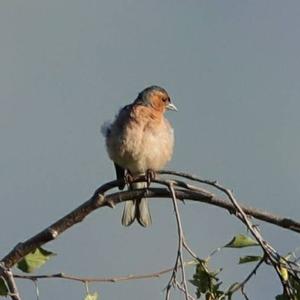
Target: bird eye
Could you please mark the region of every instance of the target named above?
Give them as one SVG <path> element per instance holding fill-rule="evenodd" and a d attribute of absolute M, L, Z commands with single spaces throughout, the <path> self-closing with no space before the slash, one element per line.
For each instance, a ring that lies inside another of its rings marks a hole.
<path fill-rule="evenodd" d="M 167 102 L 167 98 L 162 98 L 163 103 L 164 102 Z"/>

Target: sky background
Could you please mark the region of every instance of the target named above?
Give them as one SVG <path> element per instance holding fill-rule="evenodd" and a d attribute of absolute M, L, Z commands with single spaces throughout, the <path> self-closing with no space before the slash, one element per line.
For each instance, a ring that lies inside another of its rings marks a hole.
<path fill-rule="evenodd" d="M 115 178 L 113 166 L 107 156 L 100 128 L 102 123 L 113 118 L 119 108 L 134 100 L 139 91 L 152 84 L 160 85 L 168 90 L 179 111 L 166 113 L 175 128 L 176 148 L 169 169 L 194 173 L 204 178 L 215 179 L 235 192 L 237 199 L 246 204 L 298 219 L 300 206 L 299 160 L 300 62 L 300 2 L 295 0 L 246 0 L 166 1 L 152 0 L 80 1 L 76 0 L 24 1 L 9 0 L 0 2 L 0 169 L 1 202 L 0 219 L 0 252 L 2 257 L 17 243 L 30 237 L 88 199 L 99 185 Z M 38 273 L 52 273 L 63 272 L 83 276 L 113 276 L 154 272 L 173 265 L 176 254 L 177 234 L 171 201 L 154 199 L 150 204 L 154 223 L 148 230 L 136 225 L 124 229 L 120 223 L 122 207 L 100 209 L 45 247 L 59 254 L 42 268 Z M 180 205 L 184 229 L 190 245 L 200 257 L 206 257 L 212 249 L 224 245 L 238 232 L 245 233 L 244 227 L 232 216 L 223 210 L 203 204 L 188 202 L 185 206 Z M 163 290 L 169 279 L 170 274 L 159 279 L 112 284 L 92 284 L 90 290 L 100 292 L 100 299 L 163 299 Z M 252 266 L 236 264 L 240 255 L 261 253 L 257 249 L 245 250 L 225 250 L 213 259 L 212 268 L 224 267 L 221 276 L 225 286 L 243 278 Z M 85 291 L 83 284 L 60 280 L 39 281 L 40 299 L 83 299 Z M 265 266 L 248 285 L 246 291 L 250 299 L 272 299 L 281 292 L 279 281 L 271 269 Z M 284 254 L 300 245 L 299 235 L 261 222 L 262 235 Z M 17 280 L 23 299 L 35 299 L 35 290 L 32 283 Z M 183 299 L 182 295 L 174 292 L 172 299 Z M 188 273 L 188 278 L 192 277 L 192 268 Z M 235 299 L 242 299 L 238 294 Z"/>

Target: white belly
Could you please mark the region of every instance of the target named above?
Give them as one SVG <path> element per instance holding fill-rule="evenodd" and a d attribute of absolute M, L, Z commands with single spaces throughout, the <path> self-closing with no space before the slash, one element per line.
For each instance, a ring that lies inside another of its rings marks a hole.
<path fill-rule="evenodd" d="M 133 174 L 145 173 L 149 169 L 156 171 L 162 169 L 171 158 L 173 150 L 174 138 L 173 130 L 167 120 L 164 120 L 159 127 L 155 126 L 154 128 L 149 126 L 140 131 L 136 128 L 129 128 L 124 132 L 123 136 L 115 136 L 116 132 L 112 132 L 112 135 L 107 142 L 107 146 L 110 158 L 122 167 L 129 170 Z"/>

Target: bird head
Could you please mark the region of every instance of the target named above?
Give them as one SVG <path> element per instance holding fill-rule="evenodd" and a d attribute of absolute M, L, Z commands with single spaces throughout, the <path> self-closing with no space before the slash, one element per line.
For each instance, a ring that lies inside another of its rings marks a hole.
<path fill-rule="evenodd" d="M 137 104 L 147 106 L 152 108 L 158 111 L 163 113 L 167 110 L 170 110 L 177 111 L 177 110 L 176 106 L 172 103 L 170 98 L 166 90 L 161 87 L 157 86 L 150 86 L 140 92 L 137 98 L 134 103 Z"/>

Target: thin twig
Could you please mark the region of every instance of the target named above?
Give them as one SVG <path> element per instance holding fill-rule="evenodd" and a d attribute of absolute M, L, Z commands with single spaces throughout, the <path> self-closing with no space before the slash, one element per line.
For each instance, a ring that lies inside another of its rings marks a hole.
<path fill-rule="evenodd" d="M 33 280 L 33 282 L 35 286 L 37 299 L 38 300 L 40 299 L 40 294 L 39 290 L 38 281 L 37 280 Z"/>
<path fill-rule="evenodd" d="M 13 300 L 21 300 L 21 298 L 19 294 L 17 286 L 15 282 L 13 274 L 11 270 L 12 269 L 6 268 L 0 261 L 0 269 L 2 274 L 1 277 L 4 281 L 8 290 L 8 294 L 11 298 Z"/>
<path fill-rule="evenodd" d="M 245 213 L 248 215 L 260 220 L 276 225 L 280 227 L 284 228 L 300 233 L 300 222 L 292 219 L 288 217 L 283 217 L 261 210 L 256 208 L 240 205 Z M 210 180 L 205 180 L 198 177 L 184 172 L 180 172 L 169 170 L 163 170 L 158 172 L 159 174 L 164 175 L 172 175 L 188 179 L 199 183 L 208 184 L 212 186 L 216 183 L 216 181 Z M 230 211 L 230 207 L 224 207 L 222 202 L 214 204 L 214 201 L 212 201 L 212 205 L 220 206 L 224 208 L 228 208 Z M 214 194 L 213 199 L 222 200 Z M 187 197 L 186 199 L 191 199 Z"/>
<path fill-rule="evenodd" d="M 179 260 L 181 267 L 181 271 L 183 286 L 184 291 L 186 300 L 189 300 L 189 295 L 187 287 L 187 284 L 185 276 L 185 272 L 183 256 L 183 244 L 184 236 L 178 207 L 177 202 L 177 201 L 174 189 L 173 184 L 171 181 L 169 184 L 169 188 L 172 196 L 172 200 L 176 218 L 178 234 L 178 249 L 176 263 L 174 268 L 177 272 L 178 262 Z M 173 280 L 176 280 L 176 273 L 173 272 L 174 276 Z"/>
<path fill-rule="evenodd" d="M 218 188 L 226 194 L 230 200 L 237 210 L 239 214 L 237 215 L 240 220 L 246 225 L 248 229 L 260 245 L 264 252 L 266 257 L 270 261 L 274 268 L 280 280 L 282 285 L 285 292 L 288 296 L 292 296 L 291 289 L 289 283 L 282 276 L 280 270 L 280 260 L 281 256 L 264 240 L 260 233 L 257 229 L 257 227 L 253 225 L 236 200 L 231 191 L 225 188 L 220 185 L 215 183 L 214 186 Z"/>
<path fill-rule="evenodd" d="M 165 274 L 169 273 L 169 272 L 173 271 L 173 268 L 168 268 L 162 270 L 158 272 L 151 273 L 138 275 L 130 275 L 110 277 L 84 277 L 72 275 L 70 275 L 63 273 L 50 274 L 38 275 L 32 275 L 14 274 L 15 279 L 16 278 L 21 279 L 34 280 L 32 281 L 43 279 L 64 279 L 74 281 L 78 281 L 84 283 L 88 282 L 90 283 L 94 282 L 109 283 L 113 283 L 132 280 L 138 280 L 154 278 L 158 278 Z"/>
<path fill-rule="evenodd" d="M 195 176 L 187 174 L 170 171 L 161 171 L 160 174 L 170 174 L 187 178 L 188 179 L 202 183 L 213 187 L 224 193 L 228 198 L 234 207 L 236 216 L 246 225 L 248 229 L 257 241 L 263 250 L 266 256 L 270 261 L 276 272 L 280 280 L 285 294 L 290 297 L 292 296 L 292 288 L 290 285 L 289 281 L 285 280 L 282 276 L 280 271 L 280 267 L 282 259 L 285 259 L 277 253 L 276 250 L 271 247 L 262 237 L 256 226 L 251 223 L 247 215 L 243 209 L 238 203 L 230 190 L 222 186 L 215 181 L 203 180 Z"/>
<path fill-rule="evenodd" d="M 185 289 L 182 285 L 183 284 L 181 284 L 176 280 L 175 279 L 175 284 L 177 288 L 181 291 L 185 293 L 186 290 Z M 189 300 L 195 300 L 195 298 L 188 293 L 188 296 Z"/>
<path fill-rule="evenodd" d="M 244 287 L 242 287 L 241 290 L 242 295 L 244 296 L 245 300 L 250 300 L 244 290 Z"/>
<path fill-rule="evenodd" d="M 244 294 L 244 288 L 247 283 L 256 273 L 258 269 L 265 260 L 264 258 L 258 262 L 254 268 L 242 282 L 237 285 L 232 289 L 230 291 L 231 295 L 232 294 L 240 289 L 241 289 L 242 294 Z"/>
<path fill-rule="evenodd" d="M 193 251 L 188 245 L 185 239 L 185 238 L 184 236 L 183 242 L 183 246 L 187 251 L 195 260 L 200 261 L 202 260 L 193 252 Z"/>
<path fill-rule="evenodd" d="M 262 237 L 256 226 L 253 225 L 246 214 L 241 207 L 235 198 L 230 190 L 217 183 L 216 181 L 202 180 L 193 176 L 189 178 L 214 187 L 222 192 L 226 195 L 233 205 L 236 210 L 236 216 L 243 222 L 262 248 L 265 254 L 266 258 L 268 258 L 273 266 L 282 284 L 284 291 L 288 296 L 292 296 L 292 289 L 288 281 L 285 280 L 282 276 L 280 270 L 281 257 Z"/>

